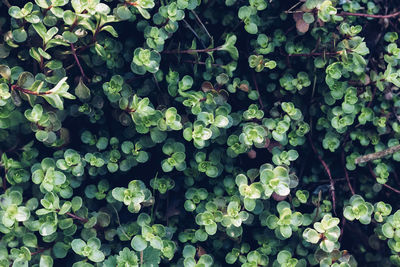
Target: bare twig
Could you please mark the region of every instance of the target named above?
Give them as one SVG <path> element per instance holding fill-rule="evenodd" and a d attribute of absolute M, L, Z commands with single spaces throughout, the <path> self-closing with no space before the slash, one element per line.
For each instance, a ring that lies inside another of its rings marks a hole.
<path fill-rule="evenodd" d="M 206 62 L 197 61 L 185 60 L 182 62 L 189 63 L 202 65 L 206 65 Z M 221 64 L 212 63 L 211 65 L 217 67 L 222 67 L 225 65 Z"/>
<path fill-rule="evenodd" d="M 334 56 L 339 55 L 343 53 L 342 51 L 339 51 L 335 52 L 319 52 L 304 54 L 290 54 L 287 56 L 292 57 L 304 57 L 321 56 Z"/>
<path fill-rule="evenodd" d="M 206 47 L 205 45 L 201 39 L 195 31 L 185 19 L 183 19 L 183 21 L 188 29 L 191 31 L 200 42 L 202 44 L 203 48 L 207 48 Z"/>
<path fill-rule="evenodd" d="M 31 256 L 35 255 L 40 254 L 45 251 L 51 249 L 51 247 L 47 248 L 43 248 L 38 250 L 34 252 L 31 252 Z"/>
<path fill-rule="evenodd" d="M 196 11 L 192 10 L 191 11 L 195 17 L 198 22 L 206 33 L 210 39 L 210 40 L 214 39 L 212 37 L 205 26 L 202 22 L 198 16 L 195 12 Z"/>
<path fill-rule="evenodd" d="M 384 150 L 373 153 L 368 154 L 363 156 L 361 156 L 355 159 L 355 163 L 358 164 L 359 164 L 371 161 L 382 158 L 389 155 L 393 154 L 400 150 L 400 145 L 395 145 L 397 146 L 390 147 Z"/>
<path fill-rule="evenodd" d="M 3 4 L 4 2 L 4 5 L 8 6 L 6 7 L 9 8 L 12 6 L 9 2 L 8 0 L 2 0 Z"/>
<path fill-rule="evenodd" d="M 365 17 L 381 19 L 382 18 L 392 18 L 396 17 L 400 15 L 400 11 L 394 13 L 385 15 L 378 15 L 370 14 L 360 13 L 342 12 L 336 15 L 341 16 L 350 16 Z"/>
<path fill-rule="evenodd" d="M 264 107 L 264 106 L 262 102 L 260 93 L 258 87 L 257 81 L 256 80 L 256 76 L 254 72 L 253 71 L 252 76 L 254 85 L 256 90 L 258 94 L 258 100 L 260 104 L 260 106 L 263 111 Z"/>
<path fill-rule="evenodd" d="M 65 213 L 65 214 L 74 219 L 81 221 L 83 223 L 87 223 L 88 221 L 88 219 L 80 217 L 72 213 L 68 212 Z"/>
<path fill-rule="evenodd" d="M 76 49 L 72 43 L 70 44 L 71 48 L 71 51 L 74 58 L 80 70 L 81 74 L 82 75 L 84 79 L 88 80 L 86 75 L 81 65 L 76 53 Z"/>
<path fill-rule="evenodd" d="M 342 161 L 343 169 L 344 169 L 345 177 L 347 181 L 347 183 L 352 194 L 353 195 L 355 195 L 355 192 L 351 184 L 347 169 L 346 170 L 345 158 L 344 151 L 343 149 L 341 157 Z"/>
<path fill-rule="evenodd" d="M 172 50 L 167 50 L 162 52 L 162 53 L 167 54 L 183 54 L 200 53 L 205 53 L 215 51 L 221 50 L 222 46 L 217 46 L 219 47 L 211 48 L 201 49 L 197 49 L 179 50 L 180 49 Z"/>
<path fill-rule="evenodd" d="M 311 145 L 312 149 L 316 155 L 323 166 L 325 171 L 327 174 L 329 178 L 330 184 L 330 189 L 333 205 L 333 209 L 336 216 L 336 197 L 335 192 L 334 181 L 332 177 L 331 172 L 328 166 L 324 160 L 322 158 L 315 147 L 313 143 L 310 135 L 308 135 L 308 139 Z"/>

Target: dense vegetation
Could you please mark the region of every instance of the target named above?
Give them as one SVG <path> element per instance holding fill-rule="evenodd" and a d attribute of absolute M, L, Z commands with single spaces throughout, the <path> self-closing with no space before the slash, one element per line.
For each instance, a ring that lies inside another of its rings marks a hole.
<path fill-rule="evenodd" d="M 0 4 L 0 30 L 3 37 L 0 48 L 0 266 L 71 266 L 78 267 L 183 266 L 188 267 L 233 266 L 253 267 L 262 266 L 400 266 L 400 180 L 397 174 L 400 158 L 400 52 L 398 35 L 400 18 L 399 3 L 395 0 L 135 0 L 57 0 L 11 1 L 3 0 Z"/>

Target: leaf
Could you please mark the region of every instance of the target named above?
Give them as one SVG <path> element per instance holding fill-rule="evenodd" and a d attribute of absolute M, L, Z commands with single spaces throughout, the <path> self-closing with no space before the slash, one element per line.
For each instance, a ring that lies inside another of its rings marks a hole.
<path fill-rule="evenodd" d="M 309 29 L 309 24 L 302 19 L 301 19 L 297 21 L 296 22 L 296 28 L 299 32 L 304 33 L 306 33 Z"/>
<path fill-rule="evenodd" d="M 71 247 L 76 254 L 81 255 L 83 249 L 86 245 L 86 244 L 83 240 L 79 239 L 74 239 L 71 243 Z"/>
<path fill-rule="evenodd" d="M 89 255 L 88 259 L 94 262 L 100 262 L 104 261 L 105 257 L 103 253 L 99 250 L 95 250 Z"/>
<path fill-rule="evenodd" d="M 147 246 L 147 242 L 142 236 L 138 235 L 137 235 L 132 239 L 131 244 L 132 248 L 137 251 L 143 251 Z"/>
<path fill-rule="evenodd" d="M 227 37 L 225 43 L 221 48 L 221 50 L 226 51 L 229 53 L 232 58 L 232 59 L 237 60 L 239 56 L 239 53 L 235 45 L 237 39 L 236 35 L 231 35 Z"/>
<path fill-rule="evenodd" d="M 11 75 L 11 69 L 6 65 L 0 65 L 0 75 L 4 78 L 8 80 L 10 79 Z"/>
<path fill-rule="evenodd" d="M 53 265 L 53 258 L 51 256 L 45 255 L 42 254 L 40 257 L 39 267 L 52 267 Z"/>
<path fill-rule="evenodd" d="M 64 31 L 62 35 L 65 40 L 69 43 L 74 43 L 78 41 L 78 40 L 77 36 L 73 33 L 68 31 Z"/>
<path fill-rule="evenodd" d="M 83 81 L 82 77 L 81 76 L 78 84 L 77 87 L 76 87 L 74 92 L 77 97 L 82 101 L 86 101 L 86 100 L 90 99 L 91 94 L 90 90 L 85 84 Z"/>
<path fill-rule="evenodd" d="M 28 72 L 22 72 L 18 78 L 17 85 L 25 89 L 29 89 L 32 85 L 34 83 L 35 79 L 32 73 Z"/>
<path fill-rule="evenodd" d="M 118 34 L 114 28 L 114 27 L 111 26 L 111 25 L 107 25 L 105 26 L 100 30 L 102 31 L 106 31 L 110 33 L 113 37 L 118 38 Z"/>

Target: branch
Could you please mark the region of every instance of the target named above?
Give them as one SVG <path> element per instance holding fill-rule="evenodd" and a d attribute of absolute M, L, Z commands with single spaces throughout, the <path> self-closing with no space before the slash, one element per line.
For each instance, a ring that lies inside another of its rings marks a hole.
<path fill-rule="evenodd" d="M 76 53 L 76 49 L 72 43 L 70 44 L 71 48 L 72 55 L 73 55 L 76 62 L 84 79 L 88 80 L 87 76 L 86 76 L 82 67 Z"/>
<path fill-rule="evenodd" d="M 202 22 L 198 16 L 195 12 L 196 11 L 192 10 L 191 11 L 195 17 L 198 22 L 206 33 L 210 39 L 210 40 L 214 39 L 212 37 L 205 26 Z"/>
<path fill-rule="evenodd" d="M 355 159 L 355 164 L 359 164 L 371 161 L 382 158 L 388 155 L 390 155 L 400 150 L 400 145 L 395 145 L 397 146 L 390 147 L 384 150 L 378 152 L 372 153 L 362 156 L 359 157 Z"/>
<path fill-rule="evenodd" d="M 52 93 L 51 91 L 41 92 L 37 92 L 25 89 L 20 87 L 21 86 L 16 85 L 12 85 L 11 88 L 11 90 L 17 90 L 22 92 L 26 94 L 34 95 L 38 96 L 51 94 Z"/>
<path fill-rule="evenodd" d="M 7 6 L 7 8 L 10 8 L 12 6 L 9 2 L 8 0 L 2 0 L 3 4 Z"/>
<path fill-rule="evenodd" d="M 341 157 L 342 161 L 342 164 L 344 169 L 345 177 L 347 181 L 347 183 L 352 194 L 353 195 L 355 195 L 355 192 L 351 184 L 347 169 L 346 170 L 345 160 L 344 151 L 343 149 Z"/>
<path fill-rule="evenodd" d="M 88 221 L 88 219 L 80 217 L 72 213 L 68 212 L 64 213 L 74 219 L 78 220 L 84 223 L 87 223 Z M 57 211 L 59 211 L 58 209 Z"/>
<path fill-rule="evenodd" d="M 330 184 L 330 189 L 333 205 L 333 209 L 336 216 L 336 197 L 335 192 L 334 181 L 332 177 L 331 172 L 328 166 L 324 160 L 322 158 L 315 147 L 313 143 L 310 135 L 308 135 L 308 138 L 311 145 L 312 149 L 316 155 L 323 166 L 329 178 Z"/>
<path fill-rule="evenodd" d="M 31 256 L 35 255 L 40 254 L 45 251 L 51 249 L 51 247 L 47 248 L 43 248 L 38 250 L 39 251 L 31 252 Z"/>
<path fill-rule="evenodd" d="M 189 63 L 202 65 L 206 65 L 208 63 L 204 62 L 198 61 L 185 60 L 182 62 Z M 221 64 L 212 63 L 211 65 L 217 67 L 222 67 L 225 65 Z"/>
<path fill-rule="evenodd" d="M 223 47 L 221 46 L 213 48 L 200 49 L 196 49 L 180 50 L 179 49 L 173 50 L 167 50 L 162 52 L 162 53 L 167 54 L 183 54 L 200 53 L 205 53 L 219 50 Z"/>
<path fill-rule="evenodd" d="M 334 56 L 339 55 L 343 53 L 342 51 L 339 51 L 335 52 L 322 52 L 324 53 L 319 52 L 304 54 L 290 54 L 287 56 L 292 57 L 304 57 L 321 56 Z"/>
<path fill-rule="evenodd" d="M 392 18 L 396 17 L 400 15 L 400 11 L 394 13 L 385 15 L 378 15 L 370 14 L 360 13 L 342 12 L 336 15 L 341 16 L 352 16 L 361 17 L 378 18 L 376 19 L 385 18 Z"/>
<path fill-rule="evenodd" d="M 258 94 L 258 100 L 260 104 L 261 108 L 262 111 L 264 108 L 261 98 L 260 91 L 259 93 L 258 85 L 256 79 L 256 75 L 255 77 L 254 71 L 252 74 L 253 82 L 255 86 L 255 88 Z"/>

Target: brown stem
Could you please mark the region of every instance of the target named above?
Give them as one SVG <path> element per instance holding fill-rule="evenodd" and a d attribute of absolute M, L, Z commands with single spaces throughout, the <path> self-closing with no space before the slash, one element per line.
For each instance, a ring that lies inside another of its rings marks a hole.
<path fill-rule="evenodd" d="M 287 56 L 292 57 L 304 57 L 321 56 L 334 56 L 339 55 L 344 52 L 341 51 L 336 51 L 338 52 L 323 52 L 325 53 L 317 52 L 305 54 L 290 54 Z"/>
<path fill-rule="evenodd" d="M 390 147 L 384 150 L 373 153 L 368 154 L 363 156 L 361 156 L 355 159 L 355 164 L 359 164 L 371 161 L 382 158 L 388 155 L 390 155 L 400 150 L 400 145 L 395 145 L 397 146 Z"/>
<path fill-rule="evenodd" d="M 374 88 L 371 99 L 367 105 L 368 109 L 370 107 L 375 97 L 377 91 L 377 87 L 375 85 Z"/>
<path fill-rule="evenodd" d="M 2 0 L 2 2 L 8 7 L 6 8 L 10 8 L 12 6 L 9 2 L 8 0 Z"/>
<path fill-rule="evenodd" d="M 255 88 L 258 94 L 258 100 L 260 104 L 261 109 L 263 110 L 264 108 L 261 98 L 260 91 L 259 93 L 258 85 L 256 80 L 256 76 L 254 72 L 252 74 L 253 82 L 255 86 Z"/>
<path fill-rule="evenodd" d="M 7 189 L 6 180 L 5 175 L 2 179 L 2 186 L 5 192 Z"/>
<path fill-rule="evenodd" d="M 332 177 L 331 172 L 328 166 L 324 160 L 322 158 L 315 147 L 313 143 L 310 135 L 308 135 L 308 139 L 311 145 L 312 149 L 316 155 L 323 166 L 325 171 L 327 174 L 329 178 L 330 184 L 330 189 L 333 205 L 333 209 L 336 216 L 336 197 L 335 192 L 334 181 Z"/>
<path fill-rule="evenodd" d="M 80 217 L 72 213 L 68 212 L 64 213 L 74 219 L 78 220 L 84 223 L 87 223 L 88 221 L 88 219 Z M 58 209 L 57 211 L 59 211 Z"/>
<path fill-rule="evenodd" d="M 210 39 L 210 40 L 214 39 L 212 37 L 205 26 L 202 22 L 197 14 L 194 10 L 191 10 L 191 11 L 195 17 L 198 22 L 206 33 Z"/>
<path fill-rule="evenodd" d="M 185 60 L 182 62 L 189 63 L 202 65 L 206 65 L 208 63 L 204 62 L 198 61 Z M 221 64 L 217 64 L 213 63 L 210 65 L 217 67 L 222 67 L 225 65 Z"/>
<path fill-rule="evenodd" d="M 37 92 L 29 90 L 22 88 L 17 85 L 12 85 L 11 88 L 11 90 L 17 90 L 22 92 L 26 94 L 34 95 L 38 96 L 43 95 L 47 95 L 52 93 L 51 91 L 41 92 Z"/>
<path fill-rule="evenodd" d="M 40 254 L 45 251 L 51 249 L 51 247 L 47 248 L 43 248 L 38 250 L 34 252 L 31 252 L 31 256 L 35 255 Z"/>
<path fill-rule="evenodd" d="M 173 50 L 167 50 L 162 52 L 162 53 L 167 54 L 183 54 L 200 53 L 205 53 L 209 52 L 216 51 L 220 50 L 222 47 L 220 46 L 218 47 L 213 48 L 199 49 L 178 50 L 180 49 Z"/>
<path fill-rule="evenodd" d="M 342 161 L 343 169 L 344 169 L 345 177 L 347 181 L 347 183 L 352 194 L 353 195 L 355 195 L 355 192 L 351 184 L 347 169 L 346 170 L 345 159 L 344 151 L 343 149 L 341 157 Z"/>
<path fill-rule="evenodd" d="M 71 48 L 71 51 L 74 58 L 80 70 L 81 74 L 82 75 L 84 79 L 88 80 L 81 65 L 76 53 L 76 49 L 72 43 L 70 44 Z"/>
<path fill-rule="evenodd" d="M 380 19 L 381 18 L 392 18 L 396 17 L 400 15 L 400 11 L 394 13 L 385 15 L 378 15 L 370 14 L 360 13 L 342 12 L 336 15 L 341 16 L 352 16 L 363 17 L 376 18 Z"/>

